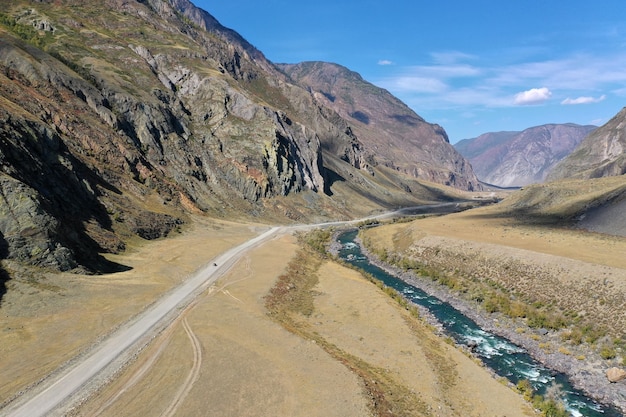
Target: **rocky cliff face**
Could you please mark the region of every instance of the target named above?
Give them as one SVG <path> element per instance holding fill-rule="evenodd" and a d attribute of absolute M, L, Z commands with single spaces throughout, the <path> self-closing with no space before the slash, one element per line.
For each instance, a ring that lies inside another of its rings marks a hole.
<path fill-rule="evenodd" d="M 556 164 L 564 158 L 591 132 L 597 127 L 593 126 L 583 126 L 572 124 L 548 124 L 527 129 L 521 132 L 499 132 L 483 134 L 477 138 L 460 141 L 455 146 L 459 152 L 469 159 L 478 177 L 484 182 L 502 187 L 521 186 L 544 181 Z"/>
<path fill-rule="evenodd" d="M 307 62 L 298 64 L 279 64 L 279 68 L 298 84 L 313 91 L 316 101 L 322 105 L 335 111 L 350 122 L 355 134 L 365 146 L 373 152 L 376 163 L 381 164 L 415 177 L 468 190 L 479 189 L 480 185 L 469 164 L 449 143 L 446 133 L 441 126 L 427 122 L 390 93 L 367 82 L 358 74 L 336 64 L 320 62 Z"/>
<path fill-rule="evenodd" d="M 609 176 L 617 176 L 626 174 L 626 107 L 608 122 L 586 137 L 572 153 L 554 168 L 548 179 L 581 178 L 579 179 L 597 178 Z"/>
<path fill-rule="evenodd" d="M 347 119 L 286 76 L 237 33 L 221 26 L 215 19 L 186 0 L 26 1 L 13 1 L 0 14 L 0 246 L 9 257 L 64 270 L 82 266 L 94 271 L 115 268 L 96 254 L 124 249 L 124 239 L 132 234 L 148 239 L 166 236 L 191 213 L 202 212 L 220 216 L 252 216 L 286 220 L 314 214 L 330 216 L 350 213 L 349 198 L 374 196 L 381 207 L 419 201 L 402 175 L 388 171 L 381 176 L 370 149 L 354 132 L 352 119 Z M 456 171 L 435 178 L 463 187 Z M 424 161 L 434 173 L 437 162 Z M 332 186 L 347 181 L 349 188 Z"/>

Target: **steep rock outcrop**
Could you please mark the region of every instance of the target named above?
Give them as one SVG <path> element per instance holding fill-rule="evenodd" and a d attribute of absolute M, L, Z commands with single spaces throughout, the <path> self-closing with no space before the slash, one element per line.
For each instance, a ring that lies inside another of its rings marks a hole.
<path fill-rule="evenodd" d="M 289 78 L 235 32 L 220 25 L 213 17 L 184 0 L 123 1 L 65 0 L 60 3 L 17 0 L 4 9 L 0 37 L 0 160 L 4 201 L 0 207 L 7 220 L 0 223 L 0 243 L 7 248 L 6 256 L 60 269 L 81 265 L 95 271 L 109 268 L 97 253 L 124 249 L 124 240 L 132 234 L 148 239 L 165 236 L 180 225 L 188 212 L 203 212 L 221 216 L 265 216 L 272 219 L 300 219 L 308 213 L 316 216 L 351 215 L 350 198 L 372 199 L 383 208 L 423 201 L 411 195 L 411 189 L 425 189 L 396 172 L 385 172 L 377 184 L 375 149 L 361 141 L 351 122 Z M 351 182 L 342 192 L 347 193 L 331 200 L 333 184 Z M 445 172 L 441 181 L 458 185 L 455 171 Z M 435 160 L 426 169 L 439 173 Z M 31 248 L 20 244 L 30 236 Z M 25 213 L 40 213 L 30 221 Z M 297 197 L 301 193 L 307 196 L 305 204 Z"/>
<path fill-rule="evenodd" d="M 552 180 L 568 178 L 598 178 L 608 176 L 616 176 L 626 174 L 626 108 L 624 108 L 608 122 L 586 137 L 571 154 L 556 166 L 548 178 Z"/>
<path fill-rule="evenodd" d="M 441 126 L 429 123 L 416 114 L 407 106 L 388 92 L 367 82 L 358 74 L 336 64 L 320 62 L 306 62 L 298 64 L 281 64 L 277 66 L 297 83 L 313 91 L 315 97 L 318 103 L 336 112 L 349 122 L 354 133 L 373 156 L 371 160 L 375 163 L 384 165 L 415 177 L 468 190 L 478 189 L 480 185 L 469 164 L 449 143 L 447 135 Z"/>

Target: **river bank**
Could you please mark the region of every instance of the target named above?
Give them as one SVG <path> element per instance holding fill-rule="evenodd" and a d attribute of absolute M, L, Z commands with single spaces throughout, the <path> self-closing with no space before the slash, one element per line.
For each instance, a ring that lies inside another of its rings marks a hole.
<path fill-rule="evenodd" d="M 571 382 L 575 387 L 601 403 L 615 406 L 623 412 L 626 408 L 626 398 L 624 381 L 613 384 L 608 382 L 605 373 L 607 367 L 598 354 L 589 349 L 585 349 L 584 358 L 561 349 L 555 349 L 562 344 L 558 333 L 530 329 L 520 320 L 514 320 L 497 313 L 490 314 L 479 308 L 475 303 L 461 298 L 442 285 L 385 263 L 364 248 L 359 240 L 364 255 L 376 266 L 431 295 L 449 304 L 474 321 L 485 330 L 502 337 L 523 348 L 536 360 L 548 368 L 568 376 Z M 444 336 L 443 328 L 425 308 L 421 308 L 422 316 Z M 460 346 L 465 350 L 471 353 L 471 348 L 464 346 Z M 332 252 L 337 253 L 337 246 L 333 245 Z"/>

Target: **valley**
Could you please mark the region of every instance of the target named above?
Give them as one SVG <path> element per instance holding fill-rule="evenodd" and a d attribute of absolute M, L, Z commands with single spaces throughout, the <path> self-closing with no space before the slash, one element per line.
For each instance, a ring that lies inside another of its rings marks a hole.
<path fill-rule="evenodd" d="M 475 353 L 478 346 L 455 340 L 431 314 L 336 257 L 336 237 L 348 227 L 356 230 L 370 261 L 449 303 L 484 328 L 523 347 L 549 369 L 567 374 L 575 385 L 600 401 L 626 410 L 626 108 L 608 117 L 606 112 L 624 96 L 621 60 L 614 57 L 588 71 L 614 74 L 590 87 L 591 77 L 568 71 L 595 60 L 524 62 L 491 47 L 498 40 L 491 36 L 481 57 L 450 43 L 442 53 L 421 41 L 433 31 L 442 42 L 440 26 L 426 30 L 428 13 L 407 39 L 387 39 L 384 49 L 373 50 L 345 21 L 334 27 L 351 33 L 313 49 L 332 50 L 344 38 L 359 37 L 350 48 L 367 47 L 356 60 L 375 82 L 340 64 L 318 60 L 277 64 L 240 34 L 188 0 L 14 0 L 0 10 L 0 416 L 416 416 L 567 416 L 552 387 L 536 397 L 527 380 L 509 382 L 489 369 Z M 263 35 L 284 27 L 289 12 L 304 3 L 251 22 L 263 25 Z M 375 56 L 406 40 L 403 57 L 419 50 L 420 65 Z M 452 144 L 444 125 L 469 136 L 487 123 L 506 128 Z M 340 13 L 336 1 L 309 30 L 315 30 Z M 463 32 L 457 40 L 472 39 L 489 24 Z M 442 124 L 427 121 L 413 109 L 423 110 Z M 522 120 L 542 120 L 517 130 Z M 450 9 L 433 21 L 455 17 Z M 576 115 L 578 123 L 554 123 Z M 238 4 L 238 17 L 249 11 Z M 605 112 L 592 118 L 593 107 Z"/>
<path fill-rule="evenodd" d="M 197 414 L 208 402 L 216 415 L 265 415 L 269 411 L 294 415 L 369 415 L 372 400 L 363 392 L 363 381 L 349 368 L 320 348 L 322 341 L 286 332 L 267 315 L 264 298 L 289 261 L 296 255 L 297 243 L 292 236 L 282 235 L 247 255 L 225 276 L 211 286 L 127 365 L 122 367 L 109 385 L 83 398 L 88 402 L 58 412 L 73 415 L 134 415 L 138 413 L 173 415 Z M 468 358 L 438 338 L 422 323 L 415 321 L 408 327 L 406 312 L 377 288 L 353 272 L 333 263 L 324 262 L 318 274 L 320 281 L 314 292 L 328 295 L 316 298 L 313 315 L 296 318 L 299 327 L 305 331 L 313 326 L 318 335 L 377 367 L 392 373 L 399 384 L 414 392 L 424 406 L 422 415 L 431 415 L 443 399 L 449 410 L 456 410 L 453 415 L 463 415 L 462 409 L 497 410 L 498 404 L 490 393 L 510 403 L 510 410 L 520 409 L 520 415 L 529 415 L 528 407 L 518 395 L 495 380 Z M 168 287 L 177 283 L 170 277 L 200 266 L 198 253 L 211 248 L 216 240 L 207 235 L 237 231 L 242 238 L 254 229 L 241 225 L 205 222 L 173 239 L 170 245 L 150 244 L 125 260 L 137 267 L 107 284 L 105 275 L 96 292 L 81 291 L 82 305 L 93 305 L 93 314 L 102 313 L 100 295 L 118 286 L 119 279 L 131 282 L 149 272 L 154 286 Z M 55 357 L 57 366 L 73 357 L 71 352 L 63 348 L 74 342 L 80 352 L 109 331 L 104 328 L 92 336 L 81 330 L 85 322 L 71 319 L 75 302 L 70 291 L 64 290 L 61 297 L 50 300 L 49 308 L 57 311 L 53 317 L 41 314 L 42 321 L 56 328 L 58 348 L 46 343 L 17 342 L 5 353 L 21 356 L 19 362 Z M 117 311 L 117 320 L 109 320 L 108 325 L 114 328 L 137 313 L 137 306 L 120 299 L 104 308 Z M 16 315 L 12 322 L 23 333 L 42 333 L 37 323 Z M 22 375 L 22 384 L 2 394 L 8 396 L 44 375 L 33 368 L 34 373 Z M 14 314 L 10 306 L 19 301 L 19 282 L 7 298 L 8 312 Z M 432 363 L 424 368 L 416 356 L 424 355 L 444 367 Z M 466 379 L 480 378 L 482 388 L 479 394 Z M 159 292 L 138 289 L 136 293 L 157 296 Z M 186 243 L 193 248 L 196 258 L 186 253 Z M 410 378 L 413 371 L 424 375 L 424 379 Z M 401 354 L 390 354 L 389 347 L 395 345 Z M 2 346 L 10 348 L 7 337 L 6 332 Z M 405 368 L 409 361 L 416 367 L 414 371 Z M 361 295 L 358 300 L 352 297 L 355 291 Z"/>
<path fill-rule="evenodd" d="M 405 415 L 426 415 L 443 406 L 449 415 L 467 415 L 467 410 L 495 411 L 507 400 L 507 415 L 534 415 L 529 406 L 514 389 L 498 382 L 486 370 L 443 341 L 434 328 L 406 316 L 406 311 L 370 282 L 330 261 L 318 262 L 311 272 L 320 280 L 311 291 L 312 311 L 294 314 L 286 331 L 269 316 L 265 299 L 291 261 L 307 259 L 297 252 L 299 244 L 292 235 L 279 236 L 241 258 L 226 275 L 207 288 L 137 354 L 132 354 L 127 365 L 119 363 L 102 388 L 86 388 L 71 407 L 58 409 L 58 415 L 133 415 L 140 413 L 171 415 L 197 414 L 206 404 L 207 391 L 216 415 L 265 415 L 266 410 L 296 415 L 380 415 L 372 410 L 371 390 L 364 389 L 361 373 L 344 362 L 354 354 L 374 369 L 385 369 L 384 380 L 395 389 L 414 391 L 420 410 Z M 96 279 L 86 276 L 60 282 L 56 273 L 35 281 L 9 281 L 10 289 L 2 303 L 7 323 L 1 344 L 8 364 L 33 363 L 32 371 L 25 373 L 23 367 L 3 369 L 3 398 L 9 398 L 71 359 L 161 297 L 220 252 L 258 234 L 266 226 L 232 223 L 199 218 L 178 236 L 137 247 L 125 255 L 115 255 L 110 259 L 133 267 L 128 271 Z M 596 273 L 609 278 L 612 297 L 626 292 L 623 239 L 546 226 L 525 224 L 505 216 L 507 200 L 497 205 L 369 229 L 365 236 L 391 252 L 407 249 L 411 244 L 435 248 L 447 259 L 477 259 L 477 265 L 465 261 L 470 271 L 484 270 L 490 259 L 506 259 L 510 265 L 528 260 L 536 271 L 543 270 L 543 282 L 534 295 L 546 293 L 550 271 L 565 272 L 568 280 L 581 283 L 589 292 Z M 623 383 L 609 384 L 603 373 L 612 361 L 604 361 L 585 346 L 570 346 L 553 332 L 540 337 L 531 329 L 522 331 L 524 324 L 477 315 L 488 327 L 518 342 L 525 337 L 533 353 L 550 365 L 559 364 L 582 373 L 584 382 L 593 381 L 604 396 L 608 390 L 624 390 Z M 34 321 L 21 306 L 37 294 L 27 291 L 35 285 L 52 293 Z M 101 322 L 91 333 L 83 331 L 93 316 L 76 314 L 76 300 Z M 133 302 L 114 295 L 133 285 Z M 341 386 L 340 397 L 324 388 L 329 386 Z M 432 293 L 447 294 L 443 290 L 426 283 Z M 481 391 L 472 391 L 475 378 L 479 378 Z M 46 342 L 46 334 L 55 334 L 54 344 Z M 417 379 L 402 375 L 406 372 L 422 375 Z M 442 272 L 460 266 L 438 266 Z M 339 355 L 324 346 L 338 346 Z M 390 402 L 401 409 L 404 400 Z M 426 355 L 424 360 L 415 361 L 416 355 Z M 381 315 L 383 305 L 391 316 Z M 616 182 L 606 181 L 609 190 Z M 417 367 L 411 371 L 406 360 Z M 607 312 L 619 307 L 607 305 Z M 419 339 L 410 339 L 417 330 Z"/>

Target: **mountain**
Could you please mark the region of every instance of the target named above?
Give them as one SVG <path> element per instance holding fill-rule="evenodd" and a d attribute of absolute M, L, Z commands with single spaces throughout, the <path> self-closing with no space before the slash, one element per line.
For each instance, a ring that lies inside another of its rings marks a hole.
<path fill-rule="evenodd" d="M 582 178 L 596 178 L 610 176 L 616 176 L 626 174 L 626 108 L 623 108 L 618 114 L 605 124 L 586 137 L 572 153 L 555 167 L 548 179 Z"/>
<path fill-rule="evenodd" d="M 502 187 L 521 186 L 544 181 L 555 165 L 569 154 L 597 126 L 569 124 L 550 124 L 529 128 L 519 132 L 508 131 L 504 132 L 486 133 L 476 138 L 462 140 L 455 145 L 456 149 L 469 160 L 477 176 L 484 182 Z"/>
<path fill-rule="evenodd" d="M 354 133 L 373 153 L 376 162 L 415 177 L 470 190 L 479 189 L 480 185 L 469 164 L 450 144 L 445 131 L 441 126 L 427 122 L 389 92 L 366 81 L 358 74 L 340 65 L 322 62 L 304 62 L 297 64 L 278 64 L 279 68 L 298 84 L 312 91 L 317 102 L 336 112 L 349 122 Z"/>
<path fill-rule="evenodd" d="M 195 214 L 273 221 L 300 221 L 353 216 L 372 210 L 446 198 L 445 192 L 377 162 L 375 145 L 355 135 L 354 118 L 346 118 L 288 77 L 237 33 L 220 25 L 212 16 L 186 0 L 41 0 L 37 2 L 18 0 L 7 3 L 0 13 L 0 256 L 62 270 L 80 268 L 95 272 L 122 268 L 105 260 L 99 253 L 123 251 L 127 240 L 135 235 L 148 240 L 169 235 Z M 413 160 L 440 174 L 424 177 L 469 189 L 474 184 L 461 178 L 461 171 L 445 171 L 459 162 L 454 154 L 435 154 L 436 159 Z M 410 122 L 435 137 L 441 142 L 443 130 L 417 120 Z"/>

